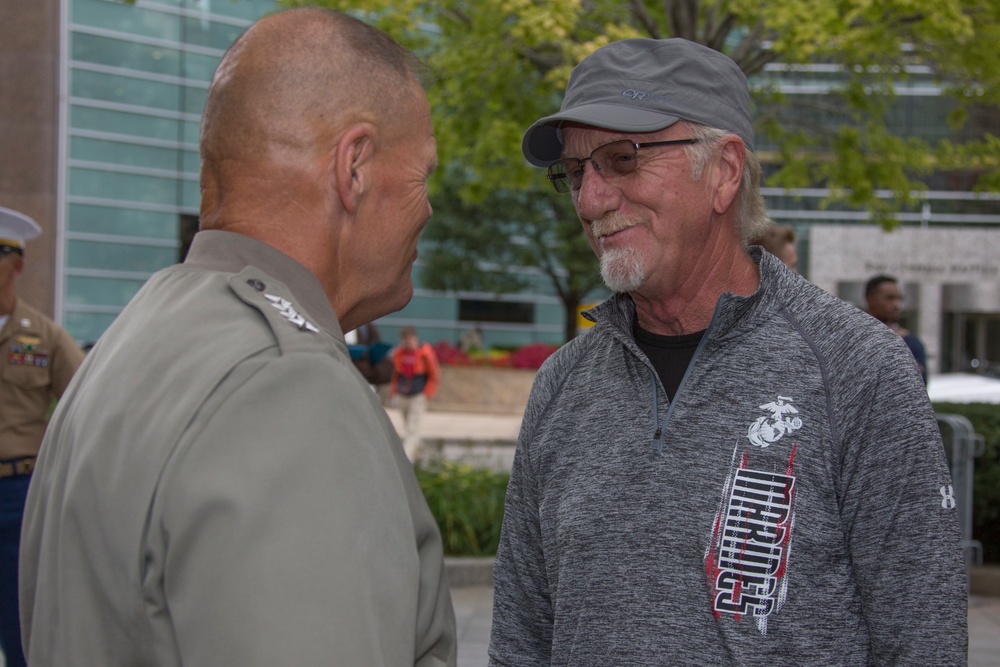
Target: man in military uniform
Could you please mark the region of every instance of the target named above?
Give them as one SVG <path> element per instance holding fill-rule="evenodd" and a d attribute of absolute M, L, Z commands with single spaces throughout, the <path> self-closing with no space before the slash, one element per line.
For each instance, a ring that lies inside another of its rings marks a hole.
<path fill-rule="evenodd" d="M 438 530 L 388 416 L 350 358 L 343 333 L 404 306 L 412 296 L 411 272 L 419 234 L 431 213 L 426 186 L 437 159 L 429 106 L 419 81 L 419 62 L 384 34 L 344 14 L 305 7 L 271 14 L 251 27 L 224 55 L 209 90 L 201 128 L 201 228 L 184 263 L 155 274 L 99 340 L 52 418 L 29 495 L 22 543 L 21 602 L 25 651 L 33 667 L 156 665 L 411 665 L 437 667 L 456 664 L 455 626 Z"/>
<path fill-rule="evenodd" d="M 25 664 L 21 648 L 17 584 L 19 543 L 25 498 L 53 399 L 62 395 L 82 360 L 83 353 L 69 334 L 40 312 L 17 297 L 16 283 L 24 268 L 25 243 L 38 237 L 42 231 L 34 220 L 16 211 L 0 207 L 0 343 L 2 371 L 0 386 L 0 644 L 8 667 L 16 667 Z"/>

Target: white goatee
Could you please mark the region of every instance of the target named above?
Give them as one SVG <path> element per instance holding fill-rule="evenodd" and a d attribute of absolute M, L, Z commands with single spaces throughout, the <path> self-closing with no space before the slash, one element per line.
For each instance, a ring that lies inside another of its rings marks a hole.
<path fill-rule="evenodd" d="M 615 292 L 629 292 L 638 289 L 646 279 L 646 269 L 644 259 L 640 252 L 632 246 L 617 246 L 606 249 L 601 237 L 616 233 L 642 223 L 616 213 L 613 213 L 601 219 L 591 222 L 591 231 L 601 248 L 600 263 L 602 280 L 609 289 Z"/>

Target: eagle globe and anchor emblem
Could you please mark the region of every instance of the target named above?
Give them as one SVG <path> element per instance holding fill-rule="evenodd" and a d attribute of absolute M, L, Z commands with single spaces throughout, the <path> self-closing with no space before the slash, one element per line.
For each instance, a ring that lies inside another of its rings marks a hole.
<path fill-rule="evenodd" d="M 769 416 L 759 417 L 748 429 L 747 437 L 754 446 L 765 448 L 779 440 L 785 435 L 794 432 L 803 426 L 802 419 L 798 417 L 798 410 L 791 404 L 792 398 L 788 397 L 778 396 L 775 401 L 759 406 L 762 410 L 770 412 Z"/>

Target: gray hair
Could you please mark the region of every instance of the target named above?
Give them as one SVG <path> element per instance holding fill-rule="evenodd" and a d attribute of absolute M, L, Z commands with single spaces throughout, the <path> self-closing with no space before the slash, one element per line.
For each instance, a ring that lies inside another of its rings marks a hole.
<path fill-rule="evenodd" d="M 736 214 L 744 242 L 765 232 L 772 224 L 760 189 L 762 173 L 760 161 L 754 153 L 748 149 L 736 202 Z M 692 138 L 696 138 L 700 141 L 691 145 L 686 148 L 691 165 L 691 175 L 694 180 L 700 180 L 706 165 L 716 150 L 721 139 L 734 133 L 728 131 L 691 122 L 685 121 L 692 133 Z"/>

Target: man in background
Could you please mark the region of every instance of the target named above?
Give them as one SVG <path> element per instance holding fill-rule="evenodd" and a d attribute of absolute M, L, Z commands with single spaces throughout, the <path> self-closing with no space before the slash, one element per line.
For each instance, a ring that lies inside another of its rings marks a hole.
<path fill-rule="evenodd" d="M 209 89 L 201 128 L 201 228 L 184 263 L 154 274 L 94 347 L 54 416 L 29 494 L 22 552 L 21 590 L 26 654 L 33 667 L 163 665 L 193 667 L 302 665 L 455 665 L 456 635 L 440 535 L 387 414 L 352 363 L 342 334 L 404 306 L 412 296 L 411 272 L 420 232 L 431 213 L 426 182 L 436 163 L 436 145 L 417 60 L 383 33 L 339 12 L 306 8 L 273 13 L 249 28 L 224 55 Z"/>
<path fill-rule="evenodd" d="M 866 311 L 899 335 L 910 350 L 926 387 L 927 381 L 926 358 L 925 347 L 920 339 L 907 329 L 900 325 L 904 296 L 896 278 L 886 275 L 878 275 L 873 277 L 866 283 L 865 290 Z"/>
<path fill-rule="evenodd" d="M 62 395 L 83 359 L 83 353 L 69 334 L 50 319 L 17 297 L 17 281 L 25 268 L 25 244 L 41 235 L 41 229 L 34 220 L 16 211 L 0 207 L 0 347 L 2 374 L 0 385 L 0 644 L 8 667 L 19 667 L 25 665 L 21 644 L 18 604 L 18 553 L 24 506 L 30 480 L 53 401 Z"/>

